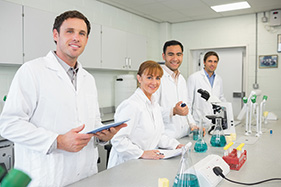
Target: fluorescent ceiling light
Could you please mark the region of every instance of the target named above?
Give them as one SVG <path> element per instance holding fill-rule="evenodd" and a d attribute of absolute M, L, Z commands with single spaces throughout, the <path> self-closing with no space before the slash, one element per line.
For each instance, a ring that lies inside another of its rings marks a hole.
<path fill-rule="evenodd" d="M 243 2 L 234 3 L 219 5 L 215 6 L 211 6 L 211 8 L 217 12 L 220 12 L 229 11 L 243 9 L 244 9 L 252 7 L 248 4 L 249 3 L 245 1 Z"/>

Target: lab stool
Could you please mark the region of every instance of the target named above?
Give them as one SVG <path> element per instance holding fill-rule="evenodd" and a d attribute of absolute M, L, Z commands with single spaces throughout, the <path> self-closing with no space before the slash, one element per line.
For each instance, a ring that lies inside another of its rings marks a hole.
<path fill-rule="evenodd" d="M 111 148 L 112 148 L 112 144 L 108 143 L 110 144 L 105 145 L 104 148 L 107 152 L 107 154 L 106 167 L 107 167 L 110 154 Z"/>

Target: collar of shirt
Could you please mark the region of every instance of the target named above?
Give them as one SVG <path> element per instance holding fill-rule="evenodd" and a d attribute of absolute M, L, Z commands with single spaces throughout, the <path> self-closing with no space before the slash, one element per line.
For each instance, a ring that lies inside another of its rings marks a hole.
<path fill-rule="evenodd" d="M 178 69 L 177 73 L 174 72 L 165 65 L 161 65 L 162 68 L 172 77 L 175 82 L 177 82 L 178 78 L 180 74 L 180 72 Z"/>
<path fill-rule="evenodd" d="M 78 73 L 79 67 L 79 63 L 76 63 L 75 67 L 73 68 L 71 67 L 61 59 L 57 56 L 55 51 L 52 51 L 54 55 L 57 59 L 58 61 L 66 72 L 67 72 L 68 76 L 72 76 L 69 74 L 69 71 L 71 71 L 73 77 L 74 73 L 75 75 Z"/>
<path fill-rule="evenodd" d="M 69 78 L 75 89 L 76 91 L 77 87 L 77 75 L 79 68 L 79 63 L 77 62 L 74 67 L 71 67 L 61 59 L 57 56 L 55 51 L 53 51 L 53 53 L 57 59 L 58 61 L 66 72 Z"/>
<path fill-rule="evenodd" d="M 216 75 L 214 71 L 213 75 L 210 77 L 209 75 L 204 68 L 204 72 L 210 83 L 213 88 L 213 86 L 214 80 Z"/>

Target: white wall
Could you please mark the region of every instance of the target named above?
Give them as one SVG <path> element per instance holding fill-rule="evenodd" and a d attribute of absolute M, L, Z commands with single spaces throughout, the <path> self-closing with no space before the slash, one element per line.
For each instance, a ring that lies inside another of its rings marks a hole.
<path fill-rule="evenodd" d="M 7 1 L 54 13 L 58 15 L 63 12 L 67 10 L 71 10 L 75 9 L 81 11 L 91 22 L 102 25 L 107 26 L 136 34 L 145 36 L 147 39 L 147 59 L 150 59 L 158 61 L 161 53 L 161 48 L 159 48 L 159 24 L 155 22 L 149 20 L 124 11 L 113 7 L 106 4 L 101 3 L 94 0 L 42 0 L 39 1 L 35 0 L 5 0 Z M 114 106 L 114 98 L 112 94 L 114 91 L 114 81 L 116 76 L 122 74 L 132 73 L 134 72 L 122 71 L 112 71 L 90 70 L 89 72 L 94 75 L 97 82 L 97 86 L 99 97 L 99 101 L 100 107 L 105 107 Z M 14 68 L 4 68 L 2 74 L 2 67 L 0 66 L 1 69 L 0 74 L 0 84 L 2 88 L 0 90 L 0 99 L 7 94 L 9 87 L 11 81 L 15 72 Z M 52 28 L 50 28 L 50 34 L 52 34 L 51 31 Z M 33 26 L 36 27 L 36 22 Z M 8 77 L 5 75 L 9 75 Z"/>
<path fill-rule="evenodd" d="M 253 84 L 255 80 L 255 45 L 256 21 L 255 14 L 223 18 L 189 22 L 174 24 L 167 24 L 169 23 L 160 24 L 96 1 L 94 0 L 82 0 L 78 1 L 72 0 L 6 0 L 8 1 L 59 14 L 66 10 L 77 9 L 86 15 L 92 22 L 133 33 L 142 35 L 147 38 L 147 58 L 158 61 L 162 61 L 161 55 L 163 42 L 169 39 L 176 39 L 182 42 L 185 48 L 183 64 L 180 69 L 186 79 L 191 72 L 192 68 L 190 49 L 242 46 L 247 46 L 246 72 L 246 87 L 247 95 L 253 88 Z M 272 83 L 278 83 L 281 78 L 280 64 L 278 69 L 258 69 L 258 83 L 264 94 L 269 96 L 268 102 L 266 106 L 267 110 L 275 112 L 281 118 L 281 98 L 278 96 L 281 91 L 281 86 Z M 99 102 L 102 107 L 114 106 L 114 97 L 110 94 L 114 93 L 114 80 L 117 75 L 129 72 L 115 71 L 110 71 L 90 70 L 97 80 L 97 85 L 99 92 Z M 258 55 L 277 54 L 277 34 L 281 34 L 281 27 L 276 27 L 272 30 L 268 31 L 265 23 L 261 23 L 262 12 L 258 16 Z M 6 93 L 12 78 L 17 68 L 15 67 L 1 67 L 0 76 L 0 83 L 2 88 L 0 90 L 0 99 Z M 279 53 L 279 61 L 281 61 L 281 54 Z"/>
<path fill-rule="evenodd" d="M 14 76 L 16 72 L 20 66 L 18 65 L 10 66 L 6 66 L 0 65 L 0 101 L 3 101 L 4 96 L 8 94 L 7 93 L 10 87 L 10 85 Z M 2 109 L 3 108 L 0 108 L 0 113 Z"/>
<path fill-rule="evenodd" d="M 253 84 L 255 81 L 255 56 L 256 44 L 255 46 L 256 38 L 256 17 L 254 13 L 250 15 L 246 15 L 240 16 L 206 20 L 181 23 L 172 25 L 172 36 L 179 39 L 185 47 L 185 59 L 183 59 L 189 63 L 183 63 L 182 72 L 187 77 L 193 70 L 190 51 L 191 49 L 212 48 L 222 47 L 243 46 L 247 46 L 247 55 L 245 71 L 246 75 L 246 96 L 253 88 Z M 281 98 L 278 93 L 281 93 L 281 87 L 280 83 L 281 77 L 281 69 L 279 64 L 279 68 L 271 69 L 258 69 L 258 76 L 257 78 L 259 86 L 263 93 L 269 96 L 266 106 L 267 110 L 275 112 L 281 118 L 281 111 L 280 107 L 281 103 Z M 277 54 L 277 33 L 281 34 L 281 26 L 275 27 L 272 32 L 267 30 L 267 24 L 261 23 L 262 12 L 258 16 L 258 55 L 263 55 L 278 54 L 280 62 L 281 53 Z"/>

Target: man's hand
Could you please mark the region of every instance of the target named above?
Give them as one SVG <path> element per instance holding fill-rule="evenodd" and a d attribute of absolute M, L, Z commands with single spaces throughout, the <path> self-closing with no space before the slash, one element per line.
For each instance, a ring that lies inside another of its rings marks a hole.
<path fill-rule="evenodd" d="M 193 126 L 190 131 L 192 132 L 193 131 L 198 129 L 199 131 L 199 127 L 195 126 Z M 205 136 L 206 132 L 205 128 L 203 128 L 203 138 Z"/>
<path fill-rule="evenodd" d="M 70 152 L 77 152 L 84 148 L 86 146 L 93 136 L 92 134 L 79 134 L 79 132 L 83 130 L 85 126 L 84 123 L 83 125 L 73 129 L 66 133 L 67 134 L 59 135 L 57 138 L 57 148 L 60 149 Z"/>
<path fill-rule="evenodd" d="M 127 125 L 128 124 L 124 123 L 120 125 L 115 127 L 111 127 L 110 129 L 101 131 L 102 132 L 98 132 L 94 134 L 92 135 L 96 137 L 100 140 L 106 142 L 110 140 L 120 129 L 127 126 Z"/>
<path fill-rule="evenodd" d="M 173 115 L 177 115 L 175 114 L 182 116 L 186 116 L 188 114 L 189 110 L 187 106 L 187 105 L 183 107 L 181 106 L 182 102 L 183 101 L 181 101 L 177 103 L 173 109 Z"/>

